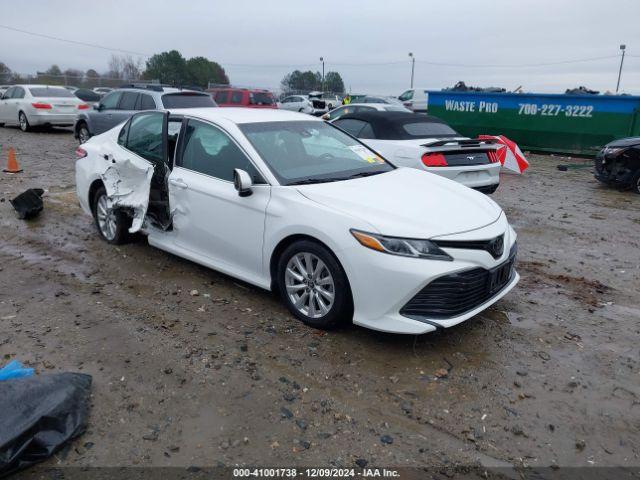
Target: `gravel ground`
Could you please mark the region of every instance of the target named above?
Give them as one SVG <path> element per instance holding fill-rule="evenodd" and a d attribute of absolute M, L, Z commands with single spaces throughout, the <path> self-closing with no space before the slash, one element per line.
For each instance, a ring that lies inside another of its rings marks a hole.
<path fill-rule="evenodd" d="M 330 333 L 313 330 L 297 322 L 271 294 L 148 246 L 144 239 L 117 248 L 100 241 L 90 218 L 79 209 L 74 193 L 74 140 L 69 130 L 23 133 L 13 128 L 0 128 L 1 160 L 5 163 L 8 146 L 14 146 L 24 172 L 15 176 L 0 173 L 0 362 L 18 358 L 42 373 L 79 371 L 93 375 L 92 408 L 88 432 L 43 466 L 336 465 L 430 466 L 446 464 L 540 466 L 638 466 L 640 449 L 640 389 L 638 335 L 640 324 L 639 196 L 600 186 L 593 178 L 588 161 L 530 154 L 531 168 L 522 176 L 505 173 L 495 199 L 502 205 L 519 236 L 519 285 L 492 309 L 446 332 L 415 337 L 377 333 L 352 326 Z M 18 221 L 8 200 L 28 187 L 45 187 L 45 209 L 36 220 Z M 561 162 L 579 166 L 562 173 L 555 168 Z"/>

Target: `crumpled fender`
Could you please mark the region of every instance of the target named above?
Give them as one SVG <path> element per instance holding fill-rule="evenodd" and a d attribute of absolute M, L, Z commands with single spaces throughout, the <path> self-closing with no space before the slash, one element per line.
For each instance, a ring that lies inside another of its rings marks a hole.
<path fill-rule="evenodd" d="M 151 180 L 155 170 L 151 164 L 143 160 L 133 157 L 128 159 L 109 164 L 105 171 L 100 176 L 105 186 L 106 192 L 112 207 L 130 208 L 133 213 L 133 220 L 129 233 L 135 233 L 142 228 L 146 213 L 148 208 Z"/>

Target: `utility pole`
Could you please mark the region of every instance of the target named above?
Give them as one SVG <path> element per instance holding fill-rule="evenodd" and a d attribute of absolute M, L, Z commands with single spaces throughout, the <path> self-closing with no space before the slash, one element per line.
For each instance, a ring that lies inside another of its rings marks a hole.
<path fill-rule="evenodd" d="M 621 74 L 622 72 L 624 59 L 625 55 L 626 45 L 622 44 L 621 46 L 620 44 L 620 49 L 622 52 L 621 60 L 619 70 L 617 85 L 616 90 L 616 94 L 618 93 L 621 80 Z"/>
<path fill-rule="evenodd" d="M 408 54 L 411 59 L 412 63 L 411 73 L 411 77 L 410 88 L 413 88 L 414 80 L 414 75 L 415 61 L 415 57 L 414 57 L 412 52 L 408 52 L 410 53 Z"/>
<path fill-rule="evenodd" d="M 322 62 L 322 80 L 321 89 L 324 93 L 325 86 L 324 88 L 325 78 L 325 67 L 324 58 L 322 57 L 320 57 L 320 61 Z"/>

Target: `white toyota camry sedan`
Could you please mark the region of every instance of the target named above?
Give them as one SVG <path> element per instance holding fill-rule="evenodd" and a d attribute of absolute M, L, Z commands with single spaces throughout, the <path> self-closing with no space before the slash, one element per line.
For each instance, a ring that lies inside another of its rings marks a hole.
<path fill-rule="evenodd" d="M 78 198 L 83 209 L 94 217 L 98 232 L 110 244 L 124 243 L 130 234 L 141 230 L 151 245 L 258 286 L 279 292 L 291 313 L 308 325 L 326 329 L 344 321 L 382 331 L 419 334 L 453 326 L 474 316 L 507 294 L 520 279 L 515 269 L 516 235 L 500 207 L 486 196 L 440 176 L 410 168 L 397 168 L 345 132 L 319 119 L 290 111 L 225 108 L 141 112 L 109 131 L 90 139 L 77 150 L 76 176 Z"/>

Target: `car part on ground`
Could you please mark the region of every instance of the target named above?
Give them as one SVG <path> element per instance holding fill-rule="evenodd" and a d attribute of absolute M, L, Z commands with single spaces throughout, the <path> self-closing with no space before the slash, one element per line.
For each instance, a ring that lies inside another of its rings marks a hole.
<path fill-rule="evenodd" d="M 47 459 L 71 440 L 81 435 L 86 430 L 89 411 L 89 402 L 92 376 L 76 373 L 58 373 L 8 380 L 1 383 L 0 410 L 0 476 L 8 475 Z"/>
<path fill-rule="evenodd" d="M 89 109 L 89 105 L 77 97 L 69 90 L 63 87 L 42 85 L 23 84 L 13 86 L 6 91 L 0 99 L 0 125 L 18 125 L 22 131 L 29 131 L 32 127 L 45 126 L 72 126 L 77 113 Z"/>
<path fill-rule="evenodd" d="M 325 121 L 285 110 L 230 108 L 139 112 L 124 124 L 96 137 L 79 147 L 75 181 L 82 210 L 93 215 L 101 237 L 114 244 L 123 240 L 130 219 L 129 233 L 143 232 L 151 245 L 260 287 L 281 292 L 291 313 L 309 325 L 328 328 L 344 320 L 387 332 L 420 334 L 455 325 L 486 309 L 513 288 L 519 278 L 515 271 L 496 288 L 492 271 L 504 269 L 517 238 L 500 207 L 486 196 L 441 177 L 409 168 L 396 168 L 369 147 Z M 403 306 L 418 292 L 440 277 L 475 268 L 483 271 L 482 279 L 489 294 L 467 303 L 465 311 L 445 318 L 412 318 L 402 313 Z M 491 146 L 490 142 L 456 139 L 457 148 Z M 450 138 L 434 149 L 452 149 Z M 490 250 L 484 243 L 501 246 Z M 439 210 L 432 205 L 447 205 Z"/>
<path fill-rule="evenodd" d="M 396 165 L 428 171 L 470 187 L 480 189 L 485 193 L 493 193 L 499 185 L 499 176 L 501 165 L 497 156 L 492 155 L 497 149 L 496 140 L 469 139 L 461 136 L 444 122 L 434 116 L 394 111 L 361 111 L 341 116 L 331 122 L 360 140 Z"/>
<path fill-rule="evenodd" d="M 40 188 L 33 189 L 29 189 L 9 201 L 18 214 L 18 218 L 25 220 L 32 219 L 39 215 L 43 208 L 42 194 L 44 194 L 44 190 Z"/>
<path fill-rule="evenodd" d="M 640 194 L 640 137 L 632 137 L 614 141 L 606 145 L 598 154 L 595 159 L 595 170 L 594 174 L 596 179 L 603 183 L 617 186 L 624 189 L 630 189 Z"/>

